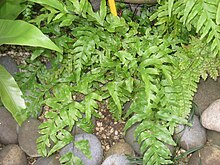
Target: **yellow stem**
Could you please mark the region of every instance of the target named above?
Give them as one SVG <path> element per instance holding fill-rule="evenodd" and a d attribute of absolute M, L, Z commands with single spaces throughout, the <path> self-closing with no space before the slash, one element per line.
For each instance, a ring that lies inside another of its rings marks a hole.
<path fill-rule="evenodd" d="M 115 0 L 108 0 L 110 8 L 111 13 L 115 16 L 117 16 L 117 12 L 115 2 Z"/>

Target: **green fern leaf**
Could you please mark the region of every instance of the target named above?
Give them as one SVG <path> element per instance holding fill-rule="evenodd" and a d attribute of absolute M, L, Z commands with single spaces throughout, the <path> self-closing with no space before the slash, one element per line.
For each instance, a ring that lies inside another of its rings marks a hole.
<path fill-rule="evenodd" d="M 220 23 L 220 2 L 218 5 L 216 16 L 216 22 L 218 26 Z"/>

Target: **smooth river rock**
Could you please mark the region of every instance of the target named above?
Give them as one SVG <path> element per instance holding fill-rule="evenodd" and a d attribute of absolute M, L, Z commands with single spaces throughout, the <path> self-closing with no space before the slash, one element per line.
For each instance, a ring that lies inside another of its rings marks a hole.
<path fill-rule="evenodd" d="M 214 145 L 207 145 L 205 146 L 200 150 L 193 153 L 189 161 L 188 165 L 201 165 L 199 164 L 204 165 L 220 165 L 220 148 Z"/>
<path fill-rule="evenodd" d="M 186 126 L 181 125 L 176 128 L 174 138 L 175 139 L 177 143 L 179 143 L 182 148 L 186 150 L 188 150 L 197 147 L 205 145 L 207 139 L 206 136 L 206 132 L 205 128 L 203 128 L 199 120 L 198 116 L 194 115 L 192 125 L 192 127 Z"/>
<path fill-rule="evenodd" d="M 207 138 L 210 143 L 220 146 L 220 132 L 210 130 L 206 130 L 207 134 Z"/>
<path fill-rule="evenodd" d="M 0 143 L 5 144 L 14 144 L 18 143 L 17 137 L 18 138 L 17 132 L 17 128 L 18 124 L 17 123 L 14 119 L 9 111 L 3 107 L 0 107 Z"/>
<path fill-rule="evenodd" d="M 201 120 L 202 125 L 207 129 L 220 132 L 220 99 L 219 99 L 215 101 L 202 113 Z"/>
<path fill-rule="evenodd" d="M 42 158 L 38 158 L 34 165 L 60 165 L 59 159 L 57 159 L 55 155 L 53 155 L 51 156 L 47 158 L 48 157 Z"/>
<path fill-rule="evenodd" d="M 12 76 L 16 74 L 15 73 L 19 72 L 19 70 L 16 63 L 15 62 L 10 56 L 3 56 L 1 57 L 0 58 L 0 65 L 4 66 L 4 67 Z"/>
<path fill-rule="evenodd" d="M 27 159 L 25 153 L 21 150 L 19 146 L 14 144 L 12 144 L 5 146 L 0 152 L 0 165 L 27 165 Z"/>
<path fill-rule="evenodd" d="M 37 151 L 37 146 L 36 141 L 37 139 L 40 135 L 38 131 L 39 131 L 38 126 L 42 123 L 39 120 L 30 118 L 32 119 L 30 119 L 26 120 L 21 126 L 20 130 L 19 128 L 18 141 L 21 148 L 25 153 L 31 157 L 39 157 L 40 155 Z"/>
<path fill-rule="evenodd" d="M 77 134 L 75 137 L 75 141 L 86 140 L 88 140 L 90 146 L 89 150 L 90 148 L 92 158 L 90 159 L 85 156 L 80 150 L 73 146 L 73 143 L 68 144 L 68 145 L 61 149 L 60 154 L 62 156 L 69 152 L 71 152 L 76 156 L 80 158 L 84 164 L 85 165 L 100 165 L 102 161 L 103 155 L 103 150 L 101 144 L 101 143 L 97 137 L 95 135 L 91 134 L 86 134 L 87 133 L 83 134 Z"/>
<path fill-rule="evenodd" d="M 200 79 L 200 81 L 198 85 L 197 91 L 194 96 L 193 100 L 198 107 L 197 109 L 196 107 L 196 115 L 200 116 L 205 109 L 213 102 L 218 99 L 220 99 L 220 76 L 219 76 L 216 81 L 209 77 L 204 81 L 203 79 Z"/>
<path fill-rule="evenodd" d="M 100 4 L 101 0 L 90 0 L 90 2 L 95 12 L 96 11 L 100 9 Z"/>
<path fill-rule="evenodd" d="M 126 156 L 122 155 L 119 155 L 115 154 L 113 155 L 112 155 L 105 159 L 103 163 L 101 164 L 104 165 L 131 165 L 129 161 Z"/>
<path fill-rule="evenodd" d="M 117 142 L 119 143 L 115 143 L 107 152 L 105 156 L 106 159 L 108 157 L 115 154 L 120 155 L 126 155 L 135 156 L 134 150 L 132 148 L 128 143 L 122 142 Z"/>
<path fill-rule="evenodd" d="M 132 146 L 132 147 L 137 154 L 141 155 L 140 148 L 140 146 L 136 140 L 134 136 L 135 129 L 137 128 L 138 124 L 135 124 L 127 130 L 125 136 L 125 141 Z"/>

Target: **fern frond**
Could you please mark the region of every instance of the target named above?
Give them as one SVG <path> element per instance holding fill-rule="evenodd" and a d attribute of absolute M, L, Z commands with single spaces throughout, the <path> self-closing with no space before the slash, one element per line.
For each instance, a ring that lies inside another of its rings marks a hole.
<path fill-rule="evenodd" d="M 92 56 L 95 51 L 95 47 L 96 45 L 95 43 L 99 42 L 99 39 L 97 35 L 96 34 L 96 29 L 94 28 L 88 28 L 78 27 L 80 28 L 76 28 L 73 32 L 73 34 L 75 37 L 79 37 L 75 43 L 73 44 L 73 48 L 71 52 L 72 56 L 73 54 L 73 60 L 74 58 L 73 64 L 75 68 L 76 77 L 76 81 L 79 82 L 79 81 L 83 67 L 91 65 L 91 61 L 93 61 Z"/>
<path fill-rule="evenodd" d="M 171 1 L 166 2 L 161 6 L 158 9 L 156 13 L 151 16 L 151 20 L 156 19 L 157 17 L 158 21 L 157 20 L 156 25 L 160 25 L 161 29 L 165 30 L 163 31 L 168 31 L 170 26 L 171 28 L 175 27 L 174 24 L 178 24 L 178 20 L 183 23 L 183 25 L 189 30 L 187 31 L 192 31 L 193 29 L 200 35 L 200 39 L 206 41 L 206 43 L 211 43 L 211 49 L 213 56 L 219 56 L 220 52 L 220 28 L 219 24 L 217 20 L 219 20 L 219 6 L 220 2 L 217 0 L 210 1 L 208 0 L 184 0 L 182 1 L 174 1 L 172 8 L 170 6 Z M 172 16 L 171 18 L 171 14 L 172 12 Z"/>
<path fill-rule="evenodd" d="M 63 164 L 61 165 L 77 165 L 75 164 L 79 165 L 83 165 L 83 163 L 80 158 L 77 157 L 70 152 L 68 152 L 68 153 L 64 155 L 59 159 L 61 161 L 59 162 Z"/>
<path fill-rule="evenodd" d="M 205 0 L 192 0 L 188 1 L 182 1 L 182 5 L 181 3 L 182 8 L 184 8 L 183 12 L 178 13 L 181 14 L 180 19 L 186 26 L 189 30 L 191 27 L 189 26 L 193 26 L 196 28 L 196 32 L 200 34 L 200 39 L 202 39 L 206 40 L 206 44 L 207 43 L 211 42 L 211 51 L 213 52 L 213 56 L 219 56 L 220 50 L 220 26 L 216 24 L 216 20 L 218 12 L 218 7 L 220 3 L 220 2 L 215 0 L 210 2 L 211 1 Z"/>

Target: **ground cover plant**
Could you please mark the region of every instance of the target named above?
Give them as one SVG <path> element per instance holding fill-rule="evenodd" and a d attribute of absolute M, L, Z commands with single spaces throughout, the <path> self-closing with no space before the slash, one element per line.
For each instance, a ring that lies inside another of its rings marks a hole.
<path fill-rule="evenodd" d="M 98 102 L 108 99 L 108 107 L 115 120 L 127 120 L 125 131 L 134 124 L 138 124 L 135 135 L 143 153 L 143 164 L 173 164 L 172 155 L 167 145 L 176 145 L 172 138 L 175 127 L 179 124 L 186 124 L 192 105 L 192 99 L 197 87 L 200 77 L 205 79 L 209 75 L 214 79 L 219 75 L 220 35 L 220 2 L 216 0 L 211 1 L 205 0 L 162 0 L 152 6 L 144 6 L 141 16 L 136 16 L 124 7 L 120 18 L 110 14 L 106 5 L 106 1 L 102 0 L 100 11 L 94 12 L 90 3 L 86 0 L 55 0 L 51 1 L 45 0 L 30 0 L 24 13 L 26 21 L 34 24 L 52 39 L 54 43 L 62 49 L 63 53 L 55 52 L 40 48 L 34 49 L 31 58 L 27 60 L 27 66 L 23 67 L 23 72 L 17 78 L 20 87 L 25 95 L 27 109 L 24 115 L 36 117 L 42 113 L 42 107 L 46 107 L 50 110 L 44 115 L 45 120 L 40 127 L 41 137 L 37 140 L 39 153 L 48 157 L 75 139 L 70 132 L 75 125 L 90 133 L 92 129 L 91 116 L 99 117 L 98 110 Z M 80 164 L 80 159 L 71 154 L 67 154 L 59 160 L 64 164 Z M 88 141 L 82 141 L 74 145 L 81 149 L 89 158 Z M 123 105 L 129 101 L 133 102 L 127 112 L 123 112 Z M 79 94 L 84 96 L 80 101 L 76 98 Z M 33 12 L 34 6 L 39 9 L 37 14 Z M 40 59 L 44 59 L 43 63 Z"/>

